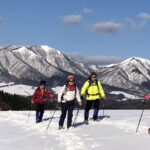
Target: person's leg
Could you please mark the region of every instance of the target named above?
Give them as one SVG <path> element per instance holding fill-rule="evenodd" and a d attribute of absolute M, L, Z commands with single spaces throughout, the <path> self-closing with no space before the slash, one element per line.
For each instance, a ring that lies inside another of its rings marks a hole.
<path fill-rule="evenodd" d="M 36 104 L 36 122 L 39 122 L 40 112 L 40 104 Z"/>
<path fill-rule="evenodd" d="M 94 107 L 93 120 L 97 120 L 98 116 L 99 106 L 99 99 L 98 99 L 94 101 Z"/>
<path fill-rule="evenodd" d="M 40 106 L 40 112 L 39 121 L 42 121 L 43 116 L 44 112 L 44 109 L 45 105 L 43 104 L 41 105 Z"/>
<path fill-rule="evenodd" d="M 61 106 L 61 114 L 59 122 L 59 127 L 63 127 L 64 121 L 66 116 L 67 110 L 67 106 L 66 108 L 67 104 L 66 103 L 62 103 Z"/>
<path fill-rule="evenodd" d="M 72 124 L 73 111 L 74 107 L 74 101 L 69 101 L 71 102 L 67 102 L 68 107 L 67 105 L 68 113 L 68 117 L 67 124 L 67 128 L 70 128 Z"/>
<path fill-rule="evenodd" d="M 84 115 L 84 119 L 87 120 L 88 120 L 89 116 L 89 110 L 91 109 L 92 105 L 92 101 L 91 100 L 87 100 L 86 103 L 85 111 Z"/>

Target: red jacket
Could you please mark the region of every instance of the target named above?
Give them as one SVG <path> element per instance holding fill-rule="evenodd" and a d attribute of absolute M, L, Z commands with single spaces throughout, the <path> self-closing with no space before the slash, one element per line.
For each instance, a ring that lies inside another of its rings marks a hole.
<path fill-rule="evenodd" d="M 43 91 L 39 88 L 37 88 L 32 97 L 32 102 L 40 104 L 45 104 L 46 100 L 47 97 L 52 98 L 54 98 L 54 95 L 50 93 L 50 91 L 46 89 L 43 89 Z"/>

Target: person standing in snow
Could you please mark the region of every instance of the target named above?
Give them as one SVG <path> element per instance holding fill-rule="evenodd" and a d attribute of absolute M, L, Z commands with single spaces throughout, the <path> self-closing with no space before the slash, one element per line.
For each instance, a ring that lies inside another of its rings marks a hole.
<path fill-rule="evenodd" d="M 84 118 L 85 123 L 87 123 L 88 125 L 89 111 L 91 108 L 93 103 L 94 107 L 94 110 L 93 119 L 95 122 L 98 118 L 99 104 L 101 97 L 104 100 L 106 100 L 106 97 L 102 86 L 100 81 L 97 80 L 97 74 L 94 72 L 92 72 L 89 78 L 90 79 L 86 81 L 82 88 L 81 92 L 81 96 L 82 98 L 86 96 L 86 105 L 85 109 Z"/>
<path fill-rule="evenodd" d="M 42 121 L 42 118 L 44 113 L 44 109 L 46 101 L 46 99 L 47 97 L 52 98 L 54 98 L 54 96 L 50 91 L 45 88 L 46 84 L 46 81 L 41 81 L 40 83 L 40 87 L 37 88 L 34 93 L 32 97 L 31 103 L 34 104 L 36 104 L 36 123 L 38 123 Z"/>
<path fill-rule="evenodd" d="M 64 85 L 62 89 L 58 95 L 58 104 L 61 104 L 61 114 L 59 122 L 59 129 L 62 129 L 63 127 L 64 121 L 66 117 L 67 112 L 68 112 L 67 125 L 67 129 L 69 129 L 71 127 L 72 123 L 73 112 L 75 99 L 77 99 L 77 100 L 79 104 L 79 106 L 82 106 L 81 98 L 80 97 L 80 93 L 78 88 L 75 84 L 75 79 L 73 75 L 69 75 L 71 76 L 68 76 L 68 81 L 66 85 Z"/>
<path fill-rule="evenodd" d="M 150 98 L 150 93 L 145 96 L 145 100 L 147 100 L 147 102 Z"/>

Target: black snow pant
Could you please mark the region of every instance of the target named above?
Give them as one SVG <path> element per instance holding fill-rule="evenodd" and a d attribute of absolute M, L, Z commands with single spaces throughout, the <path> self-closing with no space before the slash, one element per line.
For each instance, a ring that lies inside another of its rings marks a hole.
<path fill-rule="evenodd" d="M 98 116 L 99 106 L 99 101 L 100 103 L 99 99 L 95 100 L 87 100 L 86 103 L 85 111 L 84 115 L 84 119 L 87 120 L 88 120 L 89 116 L 89 112 L 92 106 L 93 103 L 94 107 L 94 111 L 93 116 L 93 120 L 97 120 Z"/>
<path fill-rule="evenodd" d="M 41 121 L 44 113 L 44 110 L 45 104 L 40 104 L 36 103 L 36 120 L 37 122 Z"/>
<path fill-rule="evenodd" d="M 68 111 L 67 126 L 68 129 L 72 124 L 73 111 L 74 107 L 74 100 L 70 101 L 67 101 L 69 102 L 63 103 L 61 105 L 61 114 L 59 122 L 59 126 L 63 127 L 64 121 L 66 117 L 67 111 Z"/>

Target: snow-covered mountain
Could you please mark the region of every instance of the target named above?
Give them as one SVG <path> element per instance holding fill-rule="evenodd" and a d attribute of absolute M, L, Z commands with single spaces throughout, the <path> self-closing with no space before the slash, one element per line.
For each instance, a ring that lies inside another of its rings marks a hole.
<path fill-rule="evenodd" d="M 74 74 L 77 78 L 84 79 L 91 71 L 90 67 L 87 65 L 77 62 L 70 58 L 65 55 L 59 51 L 53 48 L 46 46 L 32 46 L 34 47 L 26 46 L 7 46 L 5 47 L 1 47 L 0 50 L 0 81 L 3 82 L 17 82 L 19 81 L 25 83 L 29 82 L 34 83 L 38 82 L 42 79 L 46 80 L 51 83 L 51 84 L 56 85 L 60 84 L 68 74 Z"/>
<path fill-rule="evenodd" d="M 150 89 L 150 61 L 148 60 L 136 57 L 132 57 L 134 58 L 130 58 L 118 64 L 111 65 L 104 67 L 100 67 L 98 73 L 99 71 L 100 78 L 102 82 L 110 86 L 112 86 L 123 89 L 131 93 L 138 93 L 143 94 L 147 93 Z"/>
<path fill-rule="evenodd" d="M 145 59 L 135 57 L 127 59 L 121 63 L 107 66 L 97 66 L 84 64 L 77 61 L 71 58 L 64 54 L 60 51 L 45 45 L 37 46 L 11 46 L 0 47 L 0 82 L 13 82 L 19 84 L 37 85 L 41 79 L 46 80 L 51 87 L 60 86 L 66 82 L 66 79 L 69 74 L 73 74 L 76 76 L 76 80 L 81 86 L 89 75 L 92 70 L 98 73 L 98 77 L 102 82 L 107 92 L 111 92 L 114 91 L 118 93 L 119 91 L 134 95 L 138 95 L 142 96 L 149 92 L 150 88 L 150 61 Z"/>

